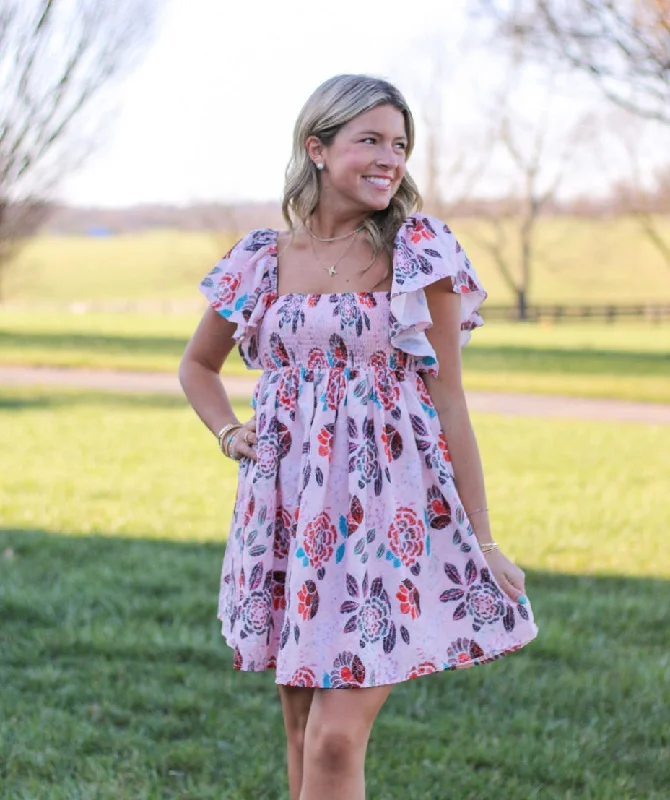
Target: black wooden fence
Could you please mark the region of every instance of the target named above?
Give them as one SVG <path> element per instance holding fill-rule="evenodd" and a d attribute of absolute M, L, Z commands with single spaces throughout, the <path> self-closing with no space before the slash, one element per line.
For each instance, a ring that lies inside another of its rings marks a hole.
<path fill-rule="evenodd" d="M 670 302 L 665 303 L 639 302 L 627 304 L 585 304 L 573 303 L 543 304 L 529 304 L 526 308 L 526 321 L 536 322 L 545 320 L 555 322 L 583 320 L 605 321 L 612 323 L 625 320 L 642 320 L 652 322 L 670 322 Z M 520 321 L 518 306 L 485 303 L 482 309 L 482 316 L 487 320 L 497 320 Z"/>

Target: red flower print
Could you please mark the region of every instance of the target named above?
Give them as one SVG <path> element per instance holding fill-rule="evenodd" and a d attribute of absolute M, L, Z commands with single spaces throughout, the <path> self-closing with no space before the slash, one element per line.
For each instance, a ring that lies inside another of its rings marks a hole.
<path fill-rule="evenodd" d="M 436 665 L 430 662 L 423 662 L 409 671 L 406 677 L 406 680 L 410 680 L 418 677 L 430 674 L 437 672 L 437 668 Z"/>
<path fill-rule="evenodd" d="M 423 239 L 428 240 L 435 238 L 435 234 L 426 225 L 427 220 L 420 220 L 416 219 L 412 221 L 412 230 L 410 236 L 411 241 L 416 244 Z"/>
<path fill-rule="evenodd" d="M 448 502 L 440 490 L 438 486 L 431 486 L 427 492 L 427 511 L 430 527 L 437 530 L 442 530 L 448 526 L 451 521 L 451 508 Z"/>
<path fill-rule="evenodd" d="M 421 403 L 430 408 L 433 409 L 434 405 L 423 378 L 419 377 L 419 380 L 417 380 L 417 386 L 419 398 Z"/>
<path fill-rule="evenodd" d="M 323 512 L 307 524 L 304 531 L 304 552 L 311 566 L 316 569 L 320 568 L 331 558 L 337 537 L 337 532 L 327 512 Z"/>
<path fill-rule="evenodd" d="M 274 555 L 276 560 L 283 560 L 288 556 L 292 522 L 290 513 L 281 504 L 276 510 L 274 530 Z"/>
<path fill-rule="evenodd" d="M 389 546 L 392 553 L 405 567 L 411 567 L 424 553 L 425 525 L 416 513 L 410 507 L 401 507 L 396 510 L 395 517 L 389 529 Z"/>
<path fill-rule="evenodd" d="M 286 573 L 283 571 L 273 571 L 273 581 L 271 586 L 272 604 L 274 611 L 286 610 L 285 583 Z"/>
<path fill-rule="evenodd" d="M 286 610 L 285 588 L 284 584 L 278 583 L 273 583 L 272 588 L 272 606 L 275 611 Z"/>
<path fill-rule="evenodd" d="M 386 429 L 392 426 L 385 426 L 381 433 L 381 439 L 383 444 L 386 457 L 389 462 L 392 462 L 392 457 L 389 439 Z"/>
<path fill-rule="evenodd" d="M 413 620 L 417 619 L 420 615 L 419 592 L 411 580 L 405 579 L 399 587 L 399 590 L 396 596 L 400 603 L 400 607 L 401 613 L 410 615 Z"/>
<path fill-rule="evenodd" d="M 322 399 L 324 405 L 324 409 L 335 410 L 338 408 L 346 390 L 346 378 L 343 370 L 339 369 L 334 369 L 329 375 L 326 389 Z"/>
<path fill-rule="evenodd" d="M 243 661 L 242 654 L 237 646 L 234 650 L 234 670 L 242 670 Z"/>
<path fill-rule="evenodd" d="M 332 334 L 329 340 L 329 356 L 332 361 L 332 366 L 345 368 L 348 364 L 348 358 L 349 356 L 347 347 L 342 337 L 337 334 Z"/>
<path fill-rule="evenodd" d="M 334 662 L 333 669 L 330 674 L 331 684 L 332 688 L 359 688 L 364 683 L 366 671 L 363 663 L 359 656 L 347 651 L 338 654 Z"/>
<path fill-rule="evenodd" d="M 377 303 L 376 299 L 373 293 L 364 293 L 358 295 L 358 299 L 361 305 L 363 305 L 369 308 L 376 307 Z"/>
<path fill-rule="evenodd" d="M 307 369 L 327 369 L 328 363 L 326 355 L 322 349 L 315 347 L 310 350 L 308 355 L 307 364 Z"/>
<path fill-rule="evenodd" d="M 297 402 L 297 397 L 299 389 L 299 373 L 295 371 L 291 371 L 286 374 L 280 385 L 277 395 L 277 405 L 285 409 L 290 410 L 294 408 Z"/>
<path fill-rule="evenodd" d="M 388 411 L 395 409 L 397 407 L 400 397 L 400 391 L 397 380 L 391 370 L 387 369 L 383 370 L 379 369 L 374 371 L 374 381 L 376 398 L 382 408 Z"/>
<path fill-rule="evenodd" d="M 316 584 L 311 580 L 307 580 L 298 592 L 298 613 L 304 621 L 308 621 L 314 618 L 318 610 L 319 602 L 319 596 Z"/>
<path fill-rule="evenodd" d="M 254 515 L 255 507 L 255 498 L 252 493 L 249 497 L 244 513 L 244 524 L 245 528 L 249 524 Z"/>
<path fill-rule="evenodd" d="M 484 653 L 481 647 L 473 640 L 460 637 L 450 644 L 447 651 L 447 661 L 450 666 L 458 668 L 459 667 L 472 666 L 474 661 L 483 657 Z"/>
<path fill-rule="evenodd" d="M 364 513 L 363 507 L 358 497 L 355 495 L 351 498 L 350 507 L 347 516 L 347 528 L 348 536 L 353 535 L 363 521 Z"/>
<path fill-rule="evenodd" d="M 216 298 L 213 304 L 213 308 L 217 310 L 225 306 L 232 304 L 235 298 L 235 294 L 239 287 L 241 282 L 241 273 L 227 273 L 222 276 L 216 291 Z"/>
<path fill-rule="evenodd" d="M 376 369 L 384 369 L 388 367 L 388 354 L 383 350 L 378 350 L 373 353 L 370 358 L 369 361 L 370 366 Z"/>
<path fill-rule="evenodd" d="M 326 457 L 330 460 L 332 456 L 332 450 L 334 434 L 334 423 L 327 423 L 321 430 L 318 435 L 319 446 L 318 451 L 320 456 Z"/>
<path fill-rule="evenodd" d="M 450 462 L 451 461 L 449 452 L 446 438 L 443 432 L 440 432 L 438 439 L 438 446 L 446 462 Z"/>
<path fill-rule="evenodd" d="M 316 677 L 313 671 L 306 667 L 300 667 L 295 672 L 290 680 L 288 685 L 303 688 L 307 688 L 314 687 L 316 683 Z"/>
<path fill-rule="evenodd" d="M 403 447 L 402 437 L 397 430 L 390 424 L 386 424 L 381 433 L 381 437 L 387 459 L 390 462 L 397 459 L 402 455 Z"/>
<path fill-rule="evenodd" d="M 272 655 L 268 660 L 266 665 L 266 669 L 276 669 L 277 665 L 276 656 Z"/>

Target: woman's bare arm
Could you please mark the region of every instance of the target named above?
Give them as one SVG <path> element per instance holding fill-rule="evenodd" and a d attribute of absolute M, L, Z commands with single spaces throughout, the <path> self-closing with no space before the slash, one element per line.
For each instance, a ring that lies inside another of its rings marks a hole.
<path fill-rule="evenodd" d="M 433 325 L 426 333 L 438 359 L 439 377 L 426 376 L 425 381 L 447 441 L 458 492 L 467 514 L 486 507 L 487 503 L 482 463 L 478 446 L 471 422 L 462 383 L 462 370 L 460 336 L 460 295 L 453 293 L 450 280 L 446 278 L 426 288 L 426 295 Z M 524 573 L 498 551 L 493 551 L 486 555 L 492 570 L 500 585 L 514 600 L 524 592 Z M 488 512 L 483 511 L 472 516 L 470 520 L 477 539 L 480 543 L 493 541 Z"/>
<path fill-rule="evenodd" d="M 196 413 L 211 432 L 215 434 L 229 423 L 238 422 L 219 374 L 224 363 L 234 346 L 233 335 L 237 325 L 227 321 L 211 308 L 208 307 L 186 348 L 181 360 L 178 373 L 180 382 L 186 396 Z M 252 420 L 235 439 L 235 454 L 240 457 L 245 456 L 255 459 L 255 425 Z M 242 440 L 247 430 L 251 431 L 248 444 Z"/>

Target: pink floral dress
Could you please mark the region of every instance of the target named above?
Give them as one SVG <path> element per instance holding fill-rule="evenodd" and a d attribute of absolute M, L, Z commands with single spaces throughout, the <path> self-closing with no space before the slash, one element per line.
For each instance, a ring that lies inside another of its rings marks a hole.
<path fill-rule="evenodd" d="M 436 356 L 424 332 L 431 322 L 423 287 L 448 276 L 461 299 L 463 345 L 482 321 L 476 311 L 486 296 L 468 259 L 446 225 L 427 216 L 411 216 L 401 227 L 395 241 L 391 292 L 277 295 L 277 231 L 256 230 L 240 241 L 205 278 L 200 287 L 216 311 L 237 325 L 235 337 L 247 367 L 263 370 L 252 399 L 257 412 L 258 460 L 240 461 L 238 490 L 222 573 L 219 615 L 238 670 L 260 671 L 274 667 L 278 684 L 330 688 L 367 687 L 398 682 L 433 672 L 489 662 L 522 647 L 537 635 L 530 606 L 513 603 L 499 588 L 481 552 L 456 489 L 446 441 L 421 373 L 437 374 Z"/>

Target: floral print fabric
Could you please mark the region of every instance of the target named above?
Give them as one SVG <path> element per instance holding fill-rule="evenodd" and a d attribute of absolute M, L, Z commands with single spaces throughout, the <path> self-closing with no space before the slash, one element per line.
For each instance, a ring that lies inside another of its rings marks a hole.
<path fill-rule="evenodd" d="M 277 684 L 329 688 L 355 688 L 394 683 L 441 670 L 486 663 L 523 646 L 537 634 L 530 606 L 513 603 L 499 588 L 482 555 L 455 486 L 448 447 L 421 373 L 438 373 L 435 355 L 424 332 L 431 323 L 423 288 L 447 276 L 462 299 L 462 343 L 482 321 L 476 310 L 486 296 L 466 256 L 446 226 L 428 216 L 407 219 L 395 239 L 393 290 L 379 293 L 277 294 L 276 231 L 264 230 L 249 233 L 200 284 L 214 309 L 237 325 L 235 336 L 247 366 L 263 370 L 253 397 L 257 415 L 258 460 L 240 462 L 238 491 L 223 567 L 219 611 L 225 637 L 235 652 L 235 668 L 245 670 L 276 669 Z"/>

